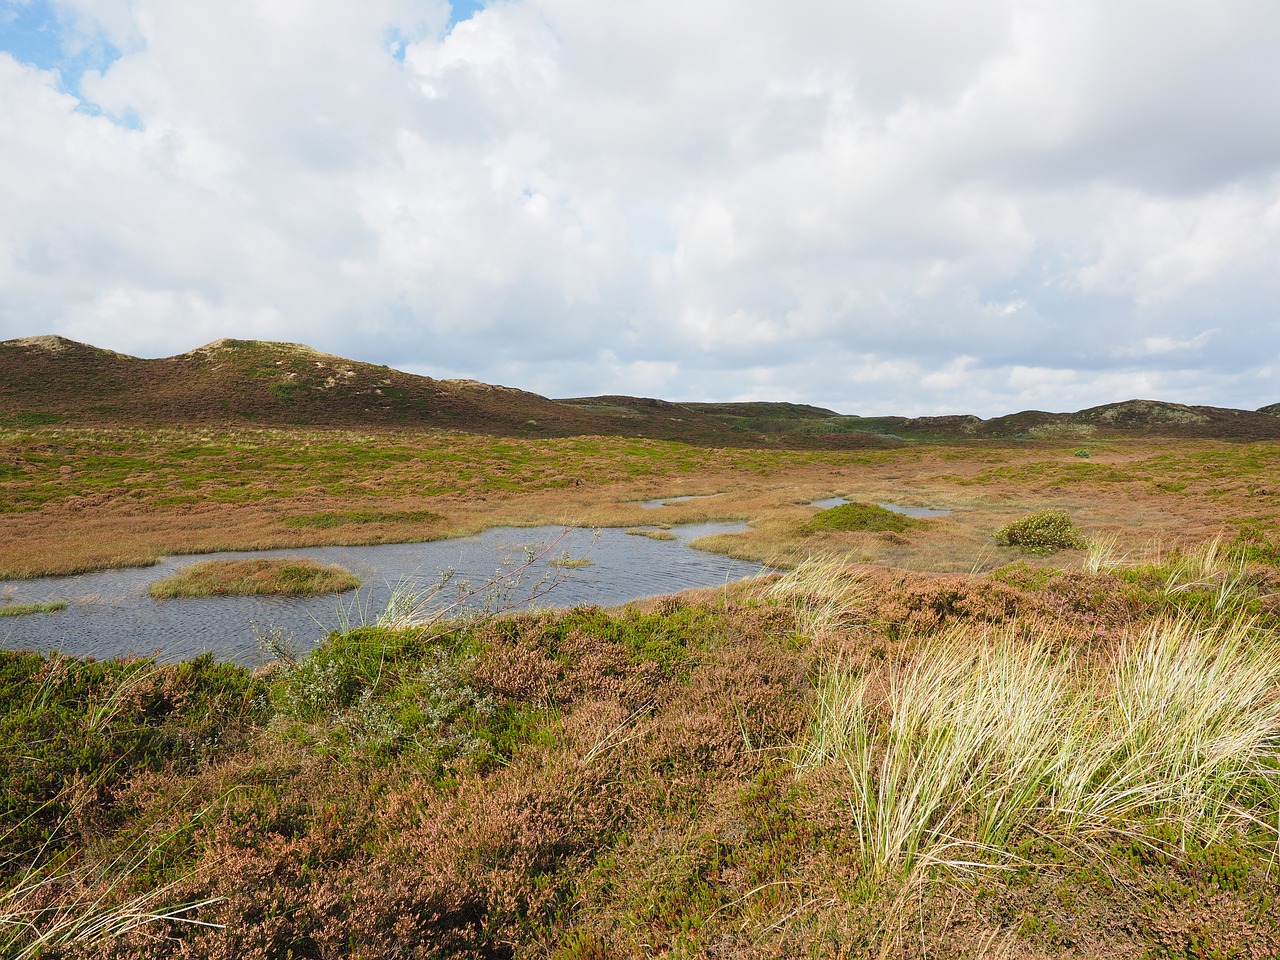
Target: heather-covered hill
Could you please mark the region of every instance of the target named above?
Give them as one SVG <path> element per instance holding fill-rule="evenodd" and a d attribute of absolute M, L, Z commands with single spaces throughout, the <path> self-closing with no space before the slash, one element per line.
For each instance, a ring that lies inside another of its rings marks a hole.
<path fill-rule="evenodd" d="M 634 436 L 711 445 L 840 448 L 893 445 L 905 441 L 948 441 L 978 439 L 1066 439 L 1129 435 L 1243 440 L 1280 438 L 1279 404 L 1251 411 L 1133 399 L 1070 413 L 1027 411 L 985 420 L 973 415 L 860 417 L 804 404 L 752 402 L 698 403 L 613 395 L 556 400 L 522 390 L 467 380 L 439 380 L 326 354 L 300 344 L 223 339 L 174 357 L 144 360 L 51 335 L 0 342 L 0 425 L 246 423 L 260 425 L 378 428 L 440 428 L 480 434 L 529 437 L 591 435 Z"/>
<path fill-rule="evenodd" d="M 661 401 L 625 398 L 630 407 L 558 402 L 526 391 L 467 380 L 439 380 L 322 353 L 300 344 L 222 339 L 175 357 L 142 360 L 51 335 L 0 342 L 0 425 L 32 425 L 246 423 L 261 426 L 321 426 L 367 428 L 439 428 L 479 434 L 534 437 L 543 436 L 607 435 L 658 438 L 704 444 L 746 446 L 779 442 L 758 431 L 740 430 L 726 418 Z M 817 443 L 804 436 L 794 437 L 795 446 L 875 446 L 892 442 L 862 433 Z"/>

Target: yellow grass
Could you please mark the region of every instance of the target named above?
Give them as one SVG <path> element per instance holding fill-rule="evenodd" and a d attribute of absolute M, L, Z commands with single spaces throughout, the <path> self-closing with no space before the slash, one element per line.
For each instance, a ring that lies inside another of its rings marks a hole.
<path fill-rule="evenodd" d="M 174 575 L 154 583 L 149 590 L 154 599 L 235 595 L 271 595 L 302 596 L 346 591 L 360 586 L 359 578 L 335 565 L 322 565 L 304 558 L 269 559 L 210 561 L 191 565 Z"/>

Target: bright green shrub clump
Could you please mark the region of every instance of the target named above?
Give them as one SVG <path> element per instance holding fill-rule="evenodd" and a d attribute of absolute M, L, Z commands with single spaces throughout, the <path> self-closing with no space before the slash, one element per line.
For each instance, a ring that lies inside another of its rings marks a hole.
<path fill-rule="evenodd" d="M 834 531 L 902 532 L 923 526 L 922 522 L 874 504 L 855 502 L 837 506 L 824 510 L 804 525 L 809 531 L 827 530 Z"/>
<path fill-rule="evenodd" d="M 1008 524 L 994 534 L 997 543 L 1006 546 L 1017 546 L 1034 553 L 1050 553 L 1058 549 L 1084 548 L 1088 542 L 1075 528 L 1070 516 L 1065 511 L 1040 511 L 1023 517 Z"/>

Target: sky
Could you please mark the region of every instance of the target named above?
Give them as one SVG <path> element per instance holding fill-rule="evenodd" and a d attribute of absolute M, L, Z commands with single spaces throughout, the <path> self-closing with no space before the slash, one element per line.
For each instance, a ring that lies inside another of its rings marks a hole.
<path fill-rule="evenodd" d="M 668 0 L 121 0 L 0 0 L 0 339 L 52 333 L 140 357 L 172 356 L 221 337 L 282 340 L 434 377 L 466 377 L 561 397 L 624 393 L 675 400 L 790 400 L 866 416 L 1065 411 L 1134 398 L 1253 409 L 1280 399 L 1280 5 L 1271 0 Z"/>

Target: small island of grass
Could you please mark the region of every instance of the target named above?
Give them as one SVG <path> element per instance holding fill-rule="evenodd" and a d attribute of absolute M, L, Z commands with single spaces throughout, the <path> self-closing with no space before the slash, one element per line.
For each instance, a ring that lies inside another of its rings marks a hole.
<path fill-rule="evenodd" d="M 676 535 L 667 530 L 659 528 L 650 528 L 635 527 L 626 529 L 625 533 L 629 535 L 642 536 L 655 540 L 662 541 L 671 541 L 677 539 Z"/>
<path fill-rule="evenodd" d="M 826 509 L 805 523 L 805 531 L 849 531 L 890 532 L 901 533 L 924 526 L 923 522 L 874 504 L 855 502 L 840 505 Z"/>
<path fill-rule="evenodd" d="M 157 582 L 150 587 L 150 595 L 156 599 L 214 596 L 273 595 L 286 596 L 307 596 L 345 591 L 361 586 L 360 578 L 335 565 L 322 565 L 303 558 L 264 559 L 212 561 L 195 564 L 172 576 Z"/>
<path fill-rule="evenodd" d="M 68 605 L 66 601 L 47 601 L 32 603 L 10 603 L 0 604 L 0 617 L 9 616 L 18 616 L 42 613 L 50 613 L 65 609 Z"/>

